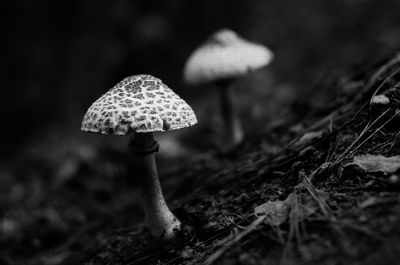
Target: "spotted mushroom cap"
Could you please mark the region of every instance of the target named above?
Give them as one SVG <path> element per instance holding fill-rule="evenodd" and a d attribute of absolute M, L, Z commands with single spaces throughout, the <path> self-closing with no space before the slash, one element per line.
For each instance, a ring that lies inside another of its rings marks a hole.
<path fill-rule="evenodd" d="M 159 79 L 150 75 L 134 75 L 124 79 L 103 95 L 92 104 L 86 113 L 82 121 L 81 130 L 91 132 L 99 132 L 103 134 L 108 134 L 125 135 L 131 132 L 148 132 L 173 130 L 191 126 L 197 123 L 197 119 L 193 111 L 190 106 Z"/>
<path fill-rule="evenodd" d="M 184 70 L 184 79 L 187 83 L 196 85 L 197 84 L 235 77 L 243 75 L 251 71 L 262 67 L 270 63 L 273 58 L 273 53 L 263 45 L 250 42 L 242 38 L 231 30 L 223 29 L 214 34 L 203 44 L 193 52 L 187 61 Z"/>

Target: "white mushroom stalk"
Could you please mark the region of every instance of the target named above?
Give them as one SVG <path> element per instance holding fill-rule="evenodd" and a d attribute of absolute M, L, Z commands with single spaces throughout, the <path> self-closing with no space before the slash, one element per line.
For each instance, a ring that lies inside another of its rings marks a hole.
<path fill-rule="evenodd" d="M 136 164 L 141 166 L 143 175 L 139 176 L 140 194 L 142 200 L 147 222 L 151 232 L 154 237 L 167 240 L 175 238 L 181 227 L 181 223 L 170 210 L 165 201 L 159 181 L 155 155 L 158 150 L 158 144 L 153 137 L 153 132 L 173 130 L 191 126 L 197 123 L 197 119 L 190 106 L 159 79 L 149 75 L 136 75 L 124 79 L 92 104 L 83 118 L 81 130 L 106 134 L 126 135 L 133 133 L 135 137 L 128 142 L 131 153 L 135 156 Z"/>
<path fill-rule="evenodd" d="M 221 116 L 224 123 L 225 134 L 225 138 L 227 146 L 227 149 L 240 143 L 244 139 L 244 134 L 242 126 L 239 118 L 234 107 L 235 103 L 234 91 L 230 88 L 232 81 L 227 79 L 223 80 L 217 82 L 218 90 L 219 90 L 220 108 Z"/>
<path fill-rule="evenodd" d="M 228 148 L 235 146 L 243 140 L 243 131 L 239 119 L 234 111 L 234 98 L 231 84 L 233 80 L 252 71 L 265 66 L 269 64 L 273 58 L 273 53 L 263 45 L 253 43 L 243 39 L 231 30 L 223 29 L 214 34 L 203 44 L 192 53 L 188 59 L 184 68 L 184 79 L 188 84 L 197 85 L 212 82 L 216 83 L 220 90 L 221 114 L 225 124 L 226 137 Z"/>
<path fill-rule="evenodd" d="M 129 147 L 132 154 L 136 156 L 136 164 L 141 167 L 142 167 L 140 171 L 143 175 L 139 176 L 140 190 L 139 190 L 142 201 L 147 223 L 153 236 L 163 239 L 173 239 L 180 230 L 181 228 L 181 223 L 175 215 L 169 209 L 164 198 L 159 180 L 155 157 L 155 153 L 158 149 L 158 145 L 153 136 L 153 132 L 147 133 L 137 133 L 129 143 Z"/>

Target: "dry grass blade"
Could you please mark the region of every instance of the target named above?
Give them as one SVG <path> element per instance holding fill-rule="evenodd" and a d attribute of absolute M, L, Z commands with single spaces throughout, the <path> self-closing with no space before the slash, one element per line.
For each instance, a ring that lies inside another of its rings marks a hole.
<path fill-rule="evenodd" d="M 395 145 L 398 141 L 398 139 L 397 141 L 399 134 L 400 136 L 400 130 L 395 136 L 391 144 L 390 143 L 390 147 L 387 149 L 387 153 L 390 152 Z"/>
<path fill-rule="evenodd" d="M 328 153 L 326 157 L 325 163 L 326 162 L 330 162 L 331 157 L 335 152 L 337 148 L 337 145 L 336 145 L 334 150 L 332 150 L 333 141 L 331 135 L 332 137 L 333 127 L 333 115 L 331 114 L 330 116 L 329 127 L 330 143 Z"/>
<path fill-rule="evenodd" d="M 317 203 L 319 207 L 329 223 L 330 227 L 334 233 L 336 240 L 341 251 L 346 255 L 351 255 L 349 248 L 345 246 L 345 242 L 343 240 L 344 236 L 342 231 L 338 225 L 337 226 L 337 222 L 338 222 L 336 218 L 333 214 L 330 208 L 326 203 L 324 199 L 320 196 L 314 186 L 306 176 L 303 176 L 303 180 L 302 182 L 304 186 L 307 190 L 311 196 Z"/>
<path fill-rule="evenodd" d="M 288 202 L 289 200 L 291 206 L 291 210 L 289 216 L 289 233 L 288 238 L 286 243 L 292 242 L 295 239 L 298 245 L 299 244 L 301 243 L 303 238 L 302 234 L 305 230 L 303 225 L 303 210 L 300 209 L 300 204 L 298 196 L 296 192 L 293 193 L 288 196 Z"/>
<path fill-rule="evenodd" d="M 358 136 L 348 147 L 334 162 L 334 164 L 336 164 L 343 160 L 343 159 L 345 156 L 351 149 L 362 137 L 369 129 L 371 125 L 368 123 Z"/>
<path fill-rule="evenodd" d="M 341 162 L 346 156 L 348 152 L 351 152 L 351 150 L 356 143 L 363 137 L 366 132 L 382 118 L 390 109 L 387 109 L 378 117 L 371 123 L 368 123 L 366 126 L 359 135 L 352 143 L 334 162 L 334 164 L 337 164 Z"/>
<path fill-rule="evenodd" d="M 206 265 L 210 265 L 212 264 L 222 256 L 227 250 L 238 242 L 245 236 L 252 232 L 254 230 L 262 223 L 263 223 L 266 217 L 264 216 L 258 218 L 254 221 L 242 231 L 234 236 L 234 237 L 223 246 L 219 249 L 206 260 L 203 264 Z"/>
<path fill-rule="evenodd" d="M 318 194 L 318 192 L 314 186 L 306 176 L 303 176 L 303 181 L 302 183 L 307 190 L 310 194 L 312 198 L 316 201 L 324 215 L 330 219 L 330 220 L 334 220 L 335 219 L 329 207 L 326 203 L 324 199 Z"/>
<path fill-rule="evenodd" d="M 298 195 L 296 191 L 295 191 L 288 196 L 287 200 L 290 204 L 291 210 L 289 216 L 289 232 L 288 237 L 285 243 L 280 260 L 280 265 L 291 264 L 293 261 L 295 256 L 293 247 L 294 249 L 293 241 L 296 240 L 297 247 L 298 245 L 299 247 L 303 240 L 303 234 L 307 234 L 303 220 L 304 215 L 302 209 L 300 209 L 301 205 Z"/>
<path fill-rule="evenodd" d="M 369 79 L 366 85 L 367 90 L 369 90 L 379 77 L 385 73 L 389 68 L 398 63 L 400 63 L 400 54 L 397 54 L 393 59 L 386 63 L 375 72 Z"/>
<path fill-rule="evenodd" d="M 354 224 L 348 221 L 345 221 L 341 220 L 341 221 L 337 223 L 339 225 L 343 227 L 346 227 L 351 229 L 365 234 L 377 240 L 381 240 L 380 241 L 384 240 L 384 237 L 375 232 L 368 228 L 360 225 Z"/>
<path fill-rule="evenodd" d="M 400 110 L 396 110 L 395 114 L 390 117 L 387 121 L 378 128 L 368 137 L 351 151 L 349 154 L 349 155 L 357 150 L 364 144 L 372 137 L 378 132 L 385 126 L 394 118 L 400 113 Z"/>

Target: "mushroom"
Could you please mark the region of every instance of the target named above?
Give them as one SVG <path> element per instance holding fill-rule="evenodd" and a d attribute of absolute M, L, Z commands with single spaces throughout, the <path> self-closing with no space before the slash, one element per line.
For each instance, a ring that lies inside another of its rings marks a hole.
<path fill-rule="evenodd" d="M 273 53 L 268 49 L 262 45 L 253 43 L 243 39 L 230 29 L 222 29 L 214 34 L 204 43 L 192 53 L 188 59 L 184 68 L 184 81 L 189 84 L 194 85 L 198 85 L 210 82 L 215 82 L 219 89 L 220 97 L 221 116 L 225 124 L 226 143 L 229 148 L 234 146 L 241 142 L 243 138 L 243 130 L 239 119 L 234 110 L 234 96 L 230 86 L 233 80 L 238 77 L 245 75 L 249 72 L 262 67 L 270 63 L 273 58 Z"/>
<path fill-rule="evenodd" d="M 141 164 L 143 175 L 139 177 L 139 192 L 143 205 L 148 225 L 153 236 L 162 239 L 172 239 L 176 236 L 176 232 L 180 230 L 181 223 L 170 210 L 165 201 L 160 185 L 154 153 L 158 151 L 159 145 L 154 139 L 153 132 L 174 130 L 191 126 L 197 123 L 197 119 L 190 106 L 159 79 L 150 75 L 135 75 L 124 79 L 103 95 L 92 104 L 84 116 L 81 127 L 82 131 L 119 135 L 132 135 L 128 145 L 131 153 L 136 156 L 136 163 Z"/>

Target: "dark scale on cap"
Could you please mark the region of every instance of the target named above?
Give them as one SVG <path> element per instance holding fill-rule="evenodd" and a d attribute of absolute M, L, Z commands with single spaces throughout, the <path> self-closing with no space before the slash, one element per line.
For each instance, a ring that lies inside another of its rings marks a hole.
<path fill-rule="evenodd" d="M 140 81 L 137 81 L 127 85 L 125 88 L 127 92 L 133 93 L 135 93 L 133 94 L 142 92 L 141 87 L 141 83 L 143 83 L 139 80 Z"/>
<path fill-rule="evenodd" d="M 133 98 L 140 99 L 144 99 L 144 98 L 143 94 L 136 94 L 138 95 L 134 95 Z"/>
<path fill-rule="evenodd" d="M 130 117 L 129 112 L 127 111 L 123 111 L 122 113 L 123 117 L 128 118 Z"/>
<path fill-rule="evenodd" d="M 153 80 L 145 80 L 144 82 L 144 86 L 149 87 L 147 86 L 153 86 L 151 87 L 155 86 L 156 88 L 157 90 L 157 86 L 154 85 L 157 83 Z M 148 90 L 151 90 L 149 89 L 152 87 L 148 88 Z"/>
<path fill-rule="evenodd" d="M 152 91 L 159 90 L 159 87 L 155 85 L 152 85 L 148 87 L 147 90 L 148 91 Z"/>
<path fill-rule="evenodd" d="M 120 121 L 121 125 L 129 125 L 130 123 L 130 121 L 129 120 L 121 119 Z"/>
<path fill-rule="evenodd" d="M 156 98 L 156 95 L 153 93 L 146 93 L 146 96 L 150 98 Z"/>

